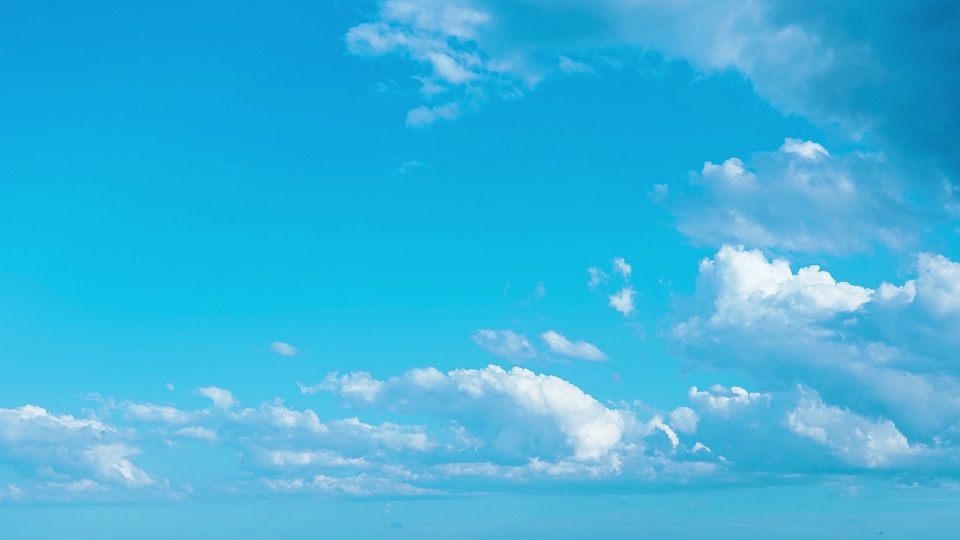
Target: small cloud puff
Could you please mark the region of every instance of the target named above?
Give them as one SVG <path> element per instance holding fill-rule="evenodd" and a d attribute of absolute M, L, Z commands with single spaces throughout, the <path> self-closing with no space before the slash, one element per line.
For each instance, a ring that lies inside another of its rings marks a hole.
<path fill-rule="evenodd" d="M 279 341 L 274 341 L 276 342 L 271 343 L 271 350 L 276 353 L 283 356 L 292 357 L 296 355 L 298 351 L 295 347 L 287 343 Z"/>

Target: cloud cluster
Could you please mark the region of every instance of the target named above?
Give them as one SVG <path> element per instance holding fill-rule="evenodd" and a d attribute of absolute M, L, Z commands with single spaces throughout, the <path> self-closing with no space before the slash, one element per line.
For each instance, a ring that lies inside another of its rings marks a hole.
<path fill-rule="evenodd" d="M 737 243 L 759 248 L 775 248 L 796 252 L 843 254 L 865 251 L 877 246 L 899 249 L 915 245 L 931 216 L 913 203 L 899 172 L 880 155 L 860 152 L 834 155 L 817 143 L 788 138 L 777 151 L 753 154 L 746 162 L 734 156 L 719 164 L 706 162 L 701 171 L 690 173 L 688 185 L 671 185 L 659 199 L 676 216 L 678 229 L 697 242 L 715 246 L 727 243 Z"/>
<path fill-rule="evenodd" d="M 838 5 L 829 2 L 721 0 L 704 5 L 693 2 L 609 0 L 575 0 L 560 2 L 540 0 L 381 0 L 373 18 L 348 30 L 346 39 L 349 52 L 366 57 L 396 55 L 410 60 L 426 100 L 441 98 L 452 104 L 489 94 L 513 97 L 530 89 L 546 77 L 593 72 L 596 66 L 638 51 L 655 51 L 667 58 L 685 61 L 707 74 L 732 69 L 749 78 L 757 92 L 785 112 L 802 115 L 822 124 L 838 125 L 854 138 L 871 131 L 883 144 L 886 152 L 917 155 L 955 179 L 960 171 L 960 158 L 949 143 L 960 123 L 960 106 L 954 98 L 960 88 L 960 78 L 952 68 L 950 50 L 956 48 L 960 13 L 946 0 L 907 3 L 883 0 L 862 5 Z M 430 122 L 444 117 L 434 114 Z"/>

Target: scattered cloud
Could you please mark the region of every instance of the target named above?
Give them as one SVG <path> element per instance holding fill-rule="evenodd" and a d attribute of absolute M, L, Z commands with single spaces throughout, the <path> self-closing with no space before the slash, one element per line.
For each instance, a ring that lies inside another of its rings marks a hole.
<path fill-rule="evenodd" d="M 594 345 L 582 340 L 573 343 L 564 336 L 553 330 L 550 330 L 541 334 L 541 337 L 551 351 L 562 355 L 589 361 L 600 361 L 607 360 L 607 356 L 598 348 Z"/>
<path fill-rule="evenodd" d="M 610 296 L 608 306 L 613 308 L 625 316 L 630 316 L 635 312 L 634 297 L 637 295 L 635 289 L 631 286 L 625 286 L 618 292 Z"/>
<path fill-rule="evenodd" d="M 523 334 L 517 334 L 510 330 L 478 329 L 471 338 L 483 349 L 497 356 L 514 360 L 520 360 L 533 358 L 537 356 L 537 352 L 533 346 Z"/>
<path fill-rule="evenodd" d="M 271 343 L 271 350 L 277 354 L 288 357 L 292 357 L 299 353 L 297 349 L 291 345 L 284 342 L 276 341 Z"/>
<path fill-rule="evenodd" d="M 777 151 L 753 154 L 746 162 L 734 156 L 719 164 L 706 161 L 701 171 L 690 174 L 688 183 L 663 189 L 657 199 L 676 217 L 678 230 L 700 243 L 716 246 L 726 243 L 738 243 L 761 248 L 777 248 L 797 252 L 844 254 L 867 251 L 878 245 L 901 249 L 915 244 L 931 215 L 910 201 L 919 195 L 902 180 L 903 174 L 881 155 L 861 152 L 833 155 L 818 143 L 788 138 Z"/>

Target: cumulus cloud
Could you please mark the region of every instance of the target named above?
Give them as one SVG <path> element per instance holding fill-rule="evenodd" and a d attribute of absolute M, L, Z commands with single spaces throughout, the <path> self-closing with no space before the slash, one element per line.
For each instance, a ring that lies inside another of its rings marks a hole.
<path fill-rule="evenodd" d="M 907 187 L 891 164 L 880 155 L 860 152 L 832 155 L 818 143 L 787 138 L 779 150 L 754 154 L 746 162 L 734 156 L 719 164 L 706 161 L 701 171 L 689 174 L 689 184 L 676 186 L 659 200 L 676 216 L 679 230 L 700 243 L 711 245 L 739 243 L 762 248 L 779 248 L 791 251 L 842 254 L 866 251 L 877 245 L 899 248 L 915 244 L 929 215 L 910 202 Z"/>
<path fill-rule="evenodd" d="M 444 373 L 434 369 L 413 370 L 402 376 L 384 381 L 379 398 L 381 402 L 394 408 L 453 416 L 462 425 L 490 433 L 490 439 L 499 439 L 498 444 L 515 447 L 530 444 L 529 437 L 538 437 L 535 448 L 543 444 L 541 451 L 546 451 L 551 438 L 562 442 L 572 453 L 572 457 L 579 460 L 607 458 L 620 444 L 628 421 L 623 412 L 607 408 L 575 386 L 560 378 L 535 373 L 518 367 L 508 370 L 492 365 L 480 370 L 460 369 Z M 350 395 L 336 389 L 344 398 Z"/>
<path fill-rule="evenodd" d="M 197 394 L 211 400 L 213 404 L 217 409 L 228 410 L 232 408 L 237 402 L 232 393 L 228 390 L 222 388 L 210 386 L 211 387 L 201 387 L 196 390 Z"/>
<path fill-rule="evenodd" d="M 922 450 L 920 446 L 911 446 L 906 438 L 889 419 L 869 420 L 848 410 L 826 405 L 814 392 L 806 391 L 796 407 L 787 415 L 787 424 L 792 432 L 826 447 L 843 460 L 853 465 L 871 468 L 886 467 L 894 464 L 898 461 Z"/>
<path fill-rule="evenodd" d="M 154 483 L 155 479 L 132 463 L 131 459 L 141 451 L 134 443 L 136 433 L 108 425 L 99 420 L 76 418 L 70 415 L 56 415 L 38 406 L 26 405 L 15 409 L 0 409 L 0 457 L 5 461 L 28 464 L 44 477 L 53 479 L 64 487 L 77 482 L 93 487 L 102 484 L 111 484 L 134 488 L 146 487 Z"/>
<path fill-rule="evenodd" d="M 669 425 L 676 431 L 685 434 L 691 434 L 695 433 L 700 419 L 698 414 L 690 408 L 681 406 L 670 412 L 669 419 Z"/>
<path fill-rule="evenodd" d="M 713 385 L 707 390 L 701 391 L 695 386 L 690 388 L 688 395 L 691 401 L 703 410 L 727 416 L 741 409 L 757 404 L 770 402 L 771 398 L 770 394 L 765 394 L 757 392 L 749 392 L 742 387 L 734 386 L 727 388 L 721 385 Z"/>
<path fill-rule="evenodd" d="M 284 342 L 276 341 L 271 344 L 271 350 L 276 353 L 280 355 L 290 357 L 295 356 L 298 352 L 296 348 L 289 344 Z"/>
<path fill-rule="evenodd" d="M 876 290 L 835 280 L 829 273 L 812 266 L 793 272 L 785 260 L 769 260 L 760 252 L 724 246 L 714 259 L 701 263 L 695 314 L 673 327 L 672 338 L 677 351 L 683 355 L 689 368 L 709 368 L 739 371 L 758 380 L 772 392 L 786 392 L 798 381 L 816 390 L 827 401 L 856 413 L 887 417 L 909 438 L 928 445 L 960 421 L 960 373 L 954 361 L 960 348 L 960 319 L 945 310 L 943 289 L 953 282 L 946 271 L 954 262 L 928 254 L 917 256 L 918 277 L 898 286 L 883 282 Z M 708 405 L 710 396 L 696 390 L 690 397 Z M 939 277 L 919 279 L 926 272 Z M 740 392 L 741 399 L 751 395 Z"/>
<path fill-rule="evenodd" d="M 485 350 L 495 355 L 512 360 L 520 360 L 533 358 L 537 356 L 536 350 L 523 334 L 517 334 L 511 330 L 501 330 L 479 329 L 471 336 L 475 343 Z"/>
<path fill-rule="evenodd" d="M 609 296 L 609 301 L 608 306 L 613 308 L 625 316 L 630 316 L 635 312 L 634 297 L 637 295 L 635 289 L 631 286 L 625 286 L 616 293 Z"/>
<path fill-rule="evenodd" d="M 406 117 L 406 125 L 410 127 L 419 128 L 425 128 L 440 120 L 450 121 L 458 118 L 461 113 L 461 107 L 459 102 L 450 102 L 432 107 L 424 106 L 420 106 L 409 111 Z"/>
<path fill-rule="evenodd" d="M 594 361 L 602 361 L 607 359 L 607 355 L 594 345 L 582 340 L 576 342 L 572 342 L 562 335 L 552 330 L 542 333 L 541 337 L 551 351 L 562 355 L 585 360 Z"/>

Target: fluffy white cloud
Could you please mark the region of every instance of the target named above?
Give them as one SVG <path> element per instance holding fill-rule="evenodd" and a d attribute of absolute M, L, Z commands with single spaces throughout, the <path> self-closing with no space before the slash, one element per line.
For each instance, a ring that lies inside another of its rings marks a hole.
<path fill-rule="evenodd" d="M 291 357 L 297 354 L 297 349 L 291 345 L 284 342 L 276 341 L 271 344 L 271 350 L 274 352 L 283 356 Z"/>
<path fill-rule="evenodd" d="M 715 325 L 746 324 L 757 321 L 775 319 L 785 320 L 826 318 L 841 313 L 855 312 L 870 300 L 874 290 L 838 281 L 815 265 L 801 268 L 794 275 L 787 260 L 781 259 L 768 260 L 759 250 L 745 250 L 741 247 L 723 246 L 714 258 L 703 260 L 700 265 L 699 287 L 712 293 L 713 312 L 708 323 Z"/>
<path fill-rule="evenodd" d="M 423 128 L 431 125 L 439 120 L 444 120 L 449 121 L 457 119 L 461 113 L 461 107 L 459 102 L 451 102 L 431 107 L 420 106 L 411 110 L 407 113 L 406 120 L 407 126 L 418 128 Z"/>
<path fill-rule="evenodd" d="M 202 387 L 197 389 L 196 393 L 212 401 L 214 407 L 225 411 L 234 407 L 237 402 L 232 393 L 228 390 L 217 387 L 209 386 L 211 387 Z"/>
<path fill-rule="evenodd" d="M 732 157 L 719 165 L 707 161 L 699 173 L 689 174 L 689 185 L 675 186 L 660 199 L 678 219 L 677 228 L 696 241 L 711 245 L 734 242 L 757 247 L 773 247 L 796 251 L 840 254 L 869 250 L 875 243 L 897 248 L 914 244 L 921 229 L 920 211 L 909 200 L 903 183 L 894 169 L 882 156 L 858 152 L 834 156 L 817 143 L 788 138 L 778 151 L 753 154 L 748 162 Z"/>
<path fill-rule="evenodd" d="M 607 359 L 607 355 L 594 345 L 582 340 L 576 342 L 572 342 L 562 335 L 555 331 L 551 330 L 541 334 L 541 337 L 551 351 L 563 355 L 585 360 L 596 361 L 602 361 Z"/>
<path fill-rule="evenodd" d="M 133 446 L 134 432 L 113 427 L 95 419 L 82 419 L 67 415 L 52 414 L 43 408 L 31 405 L 26 405 L 15 409 L 0 409 L 0 456 L 17 463 L 29 463 L 45 476 L 60 482 L 94 482 L 90 477 L 97 481 L 137 488 L 151 485 L 155 482 L 152 477 L 132 463 L 131 458 L 140 453 L 139 447 Z"/>
<path fill-rule="evenodd" d="M 148 403 L 130 403 L 125 405 L 125 416 L 129 419 L 144 422 L 156 422 L 170 424 L 184 424 L 192 421 L 194 416 L 186 412 L 171 406 L 165 406 Z"/>
<path fill-rule="evenodd" d="M 922 450 L 922 447 L 910 445 L 907 439 L 890 420 L 869 420 L 848 410 L 826 405 L 815 393 L 806 391 L 796 407 L 787 415 L 787 423 L 791 431 L 798 435 L 812 440 L 828 448 L 841 459 L 852 465 L 874 468 L 891 466 L 900 460 Z"/>
<path fill-rule="evenodd" d="M 696 386 L 689 388 L 688 395 L 690 400 L 700 408 L 709 412 L 728 416 L 732 413 L 755 404 L 769 403 L 771 399 L 771 394 L 749 392 L 742 387 L 734 386 L 727 388 L 721 385 L 713 385 L 708 390 L 700 391 Z"/>
<path fill-rule="evenodd" d="M 635 289 L 631 286 L 624 286 L 621 290 L 614 294 L 609 296 L 608 306 L 613 308 L 625 316 L 630 316 L 635 312 L 634 297 L 637 295 Z"/>
<path fill-rule="evenodd" d="M 676 431 L 685 434 L 691 434 L 695 433 L 700 419 L 698 414 L 690 408 L 681 406 L 670 412 L 669 419 L 669 425 Z"/>
<path fill-rule="evenodd" d="M 632 271 L 631 265 L 625 261 L 625 259 L 621 257 L 618 257 L 613 259 L 613 269 L 614 273 L 621 275 L 625 279 L 629 279 L 631 275 Z"/>
<path fill-rule="evenodd" d="M 572 458 L 579 460 L 607 459 L 620 445 L 630 418 L 622 411 L 608 409 L 577 387 L 557 377 L 535 374 L 528 370 L 516 367 L 508 371 L 492 365 L 480 370 L 460 369 L 444 373 L 434 369 L 413 370 L 402 376 L 385 380 L 378 398 L 386 406 L 400 410 L 423 411 L 450 417 L 465 426 L 473 426 L 503 444 L 526 444 L 516 437 L 538 437 L 535 446 L 545 452 L 554 450 L 548 447 L 551 436 L 558 436 L 572 452 Z M 350 394 L 339 391 L 342 396 L 349 398 Z"/>
<path fill-rule="evenodd" d="M 595 267 L 589 267 L 587 270 L 590 276 L 588 283 L 588 288 L 593 289 L 599 285 L 607 280 L 609 276 L 603 271 Z"/>
<path fill-rule="evenodd" d="M 916 282 L 918 300 L 925 304 L 937 317 L 943 317 L 960 313 L 960 263 L 953 262 L 941 255 L 928 253 L 921 253 L 918 257 L 918 276 Z"/>
<path fill-rule="evenodd" d="M 509 359 L 518 360 L 533 358 L 537 356 L 536 350 L 523 334 L 517 334 L 510 330 L 478 329 L 471 338 L 482 348 L 495 355 Z"/>

